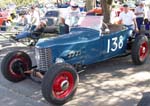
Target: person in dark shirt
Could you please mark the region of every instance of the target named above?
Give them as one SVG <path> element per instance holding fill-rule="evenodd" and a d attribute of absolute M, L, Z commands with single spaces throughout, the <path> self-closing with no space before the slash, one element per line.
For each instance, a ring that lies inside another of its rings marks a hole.
<path fill-rule="evenodd" d="M 35 38 L 39 37 L 44 30 L 46 26 L 46 21 L 44 20 L 42 20 L 39 25 L 33 28 L 33 26 L 31 30 L 29 25 L 27 29 L 26 27 L 24 31 L 20 33 L 15 36 L 11 36 L 12 39 L 16 41 L 19 41 L 17 40 L 22 39 L 28 37 Z"/>

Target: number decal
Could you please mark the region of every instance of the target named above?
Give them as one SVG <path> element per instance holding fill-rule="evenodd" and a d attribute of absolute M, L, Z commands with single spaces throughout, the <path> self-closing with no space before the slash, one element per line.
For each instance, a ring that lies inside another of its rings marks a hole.
<path fill-rule="evenodd" d="M 120 50 L 123 46 L 123 36 L 120 36 L 119 39 L 119 48 Z"/>
<path fill-rule="evenodd" d="M 118 38 L 116 37 L 112 38 L 112 40 L 113 44 L 111 44 L 115 47 L 111 48 L 111 52 L 112 50 L 113 52 L 117 50 L 118 47 L 116 46 L 118 46 L 117 41 L 118 39 Z"/>
<path fill-rule="evenodd" d="M 108 39 L 107 43 L 108 43 L 107 49 L 107 53 L 111 52 L 115 52 L 117 50 L 122 48 L 124 44 L 123 43 L 123 36 L 122 35 L 120 36 L 118 37 L 120 38 L 116 37 L 111 38 L 113 39 Z"/>
<path fill-rule="evenodd" d="M 107 52 L 108 54 L 110 51 L 110 39 L 108 39 L 108 41 Z"/>

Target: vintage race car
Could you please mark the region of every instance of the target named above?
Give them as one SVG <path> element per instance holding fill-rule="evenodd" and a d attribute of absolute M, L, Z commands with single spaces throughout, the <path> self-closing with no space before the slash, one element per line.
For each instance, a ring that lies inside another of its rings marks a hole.
<path fill-rule="evenodd" d="M 78 24 L 78 26 L 70 29 L 70 33 L 62 35 L 52 38 L 40 39 L 37 43 L 35 47 L 35 56 L 37 63 L 37 67 L 32 67 L 32 62 L 30 56 L 25 53 L 21 51 L 14 51 L 6 55 L 3 60 L 1 65 L 1 69 L 2 73 L 6 79 L 13 82 L 17 82 L 25 79 L 28 74 L 34 73 L 34 75 L 42 79 L 42 93 L 44 97 L 47 101 L 57 105 L 61 105 L 65 103 L 70 100 L 73 96 L 77 88 L 78 82 L 79 81 L 78 74 L 83 66 L 106 60 L 115 57 L 119 56 L 123 56 L 127 54 L 131 54 L 132 56 L 133 63 L 139 65 L 143 64 L 146 60 L 148 56 L 149 52 L 149 45 L 147 37 L 145 35 L 133 36 L 130 32 L 131 30 L 125 27 L 121 27 L 115 26 L 116 30 L 111 29 L 112 26 L 107 26 L 111 28 L 109 33 L 108 30 L 102 30 L 103 24 L 102 17 L 98 16 L 85 16 L 87 17 L 82 17 Z"/>

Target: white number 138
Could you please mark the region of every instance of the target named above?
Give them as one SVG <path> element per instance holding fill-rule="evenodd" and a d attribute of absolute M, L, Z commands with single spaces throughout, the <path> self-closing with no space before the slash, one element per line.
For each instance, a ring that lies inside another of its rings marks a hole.
<path fill-rule="evenodd" d="M 123 46 L 123 38 L 122 34 L 119 38 L 117 37 L 111 38 L 113 39 L 108 39 L 108 43 L 107 41 L 108 44 L 107 49 L 107 53 L 111 52 L 110 51 L 114 52 L 118 49 L 121 49 Z M 112 46 L 111 47 L 111 45 L 112 45 Z"/>

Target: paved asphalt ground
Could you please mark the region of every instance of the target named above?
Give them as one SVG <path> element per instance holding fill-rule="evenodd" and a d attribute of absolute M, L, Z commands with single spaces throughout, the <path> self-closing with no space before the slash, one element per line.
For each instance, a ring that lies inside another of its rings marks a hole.
<path fill-rule="evenodd" d="M 149 57 L 147 62 L 143 65 L 139 66 L 134 65 L 131 60 L 131 56 L 126 56 L 128 57 L 117 58 L 111 59 L 107 61 L 99 63 L 94 64 L 87 67 L 87 70 L 79 75 L 80 77 L 80 83 L 79 83 L 77 92 L 72 101 L 68 102 L 63 106 L 136 106 L 138 102 L 141 98 L 143 93 L 146 92 L 150 92 L 150 57 Z M 52 104 L 48 104 L 44 99 L 42 96 L 41 91 L 41 85 L 32 81 L 29 79 L 27 79 L 21 82 L 17 83 L 13 83 L 6 80 L 0 73 L 0 106 L 53 106 Z M 31 56 L 34 57 L 34 48 L 27 48 L 19 44 L 9 43 L 11 42 L 7 40 L 0 37 L 0 63 L 1 65 L 1 61 L 6 54 L 11 51 L 18 50 L 22 50 L 26 52 Z M 33 63 L 34 62 L 34 58 L 32 58 Z"/>

